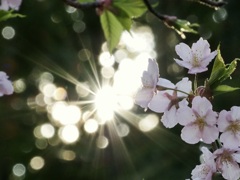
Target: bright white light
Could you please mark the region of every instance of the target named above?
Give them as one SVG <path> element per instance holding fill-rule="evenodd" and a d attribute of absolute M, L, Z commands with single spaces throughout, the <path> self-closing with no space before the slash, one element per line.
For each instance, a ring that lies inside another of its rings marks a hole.
<path fill-rule="evenodd" d="M 102 119 L 105 120 L 109 120 L 113 118 L 114 114 L 114 110 L 116 109 L 117 105 L 117 97 L 113 88 L 109 86 L 104 86 L 102 89 L 97 92 L 95 99 L 95 104 L 97 111 L 98 116 Z"/>
<path fill-rule="evenodd" d="M 143 119 L 139 122 L 139 129 L 144 132 L 146 132 L 150 131 L 156 127 L 158 125 L 159 121 L 158 116 L 154 114 L 150 114 L 148 115 Z"/>
<path fill-rule="evenodd" d="M 42 169 L 45 163 L 44 159 L 43 158 L 39 156 L 37 156 L 33 157 L 30 161 L 30 164 L 31 168 L 35 170 L 39 170 Z"/>
<path fill-rule="evenodd" d="M 119 96 L 118 101 L 119 104 L 121 108 L 125 110 L 129 110 L 133 108 L 134 104 L 134 101 L 132 97 L 128 96 Z"/>
<path fill-rule="evenodd" d="M 99 61 L 101 65 L 105 67 L 109 67 L 113 65 L 115 61 L 114 58 L 115 57 L 108 52 L 102 52 L 99 57 Z"/>
<path fill-rule="evenodd" d="M 64 100 L 66 98 L 67 94 L 66 90 L 64 88 L 60 87 L 59 87 L 56 89 L 55 90 L 53 94 L 53 98 L 56 100 Z"/>
<path fill-rule="evenodd" d="M 40 129 L 40 131 L 43 137 L 48 138 L 50 138 L 54 136 L 55 131 L 54 127 L 50 124 L 48 123 L 46 123 L 42 125 Z"/>
<path fill-rule="evenodd" d="M 94 119 L 90 119 L 86 121 L 84 125 L 84 127 L 85 131 L 89 133 L 93 133 L 97 131 L 98 129 L 98 122 Z"/>
<path fill-rule="evenodd" d="M 80 135 L 78 128 L 74 125 L 69 125 L 65 126 L 61 128 L 60 127 L 59 136 L 62 140 L 64 142 L 68 144 L 69 143 L 73 143 L 77 141 Z"/>
<path fill-rule="evenodd" d="M 50 83 L 47 84 L 46 83 L 43 87 L 43 91 L 42 89 L 44 96 L 51 97 L 52 97 L 55 90 L 56 90 L 56 86 L 54 84 Z"/>
<path fill-rule="evenodd" d="M 79 107 L 74 105 L 68 105 L 64 102 L 57 102 L 53 105 L 52 110 L 52 116 L 55 120 L 60 122 L 62 125 L 75 124 L 79 122 L 81 117 L 81 111 Z"/>

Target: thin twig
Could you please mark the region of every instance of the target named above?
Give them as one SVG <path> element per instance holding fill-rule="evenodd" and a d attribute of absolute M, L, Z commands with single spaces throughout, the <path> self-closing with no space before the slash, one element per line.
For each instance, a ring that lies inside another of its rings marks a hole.
<path fill-rule="evenodd" d="M 205 5 L 215 8 L 219 8 L 227 4 L 228 3 L 224 1 L 220 1 L 216 2 L 218 1 L 206 0 L 197 0 L 197 2 L 198 2 Z"/>
<path fill-rule="evenodd" d="M 149 11 L 159 19 L 165 22 L 172 20 L 170 21 L 175 20 L 178 18 L 176 16 L 172 16 L 161 14 L 155 11 L 152 7 L 148 0 L 143 0 L 145 4 Z"/>
<path fill-rule="evenodd" d="M 98 1 L 86 3 L 80 3 L 74 0 L 63 0 L 66 4 L 73 7 L 78 9 L 89 8 L 98 8 L 102 7 L 104 2 L 102 1 Z"/>

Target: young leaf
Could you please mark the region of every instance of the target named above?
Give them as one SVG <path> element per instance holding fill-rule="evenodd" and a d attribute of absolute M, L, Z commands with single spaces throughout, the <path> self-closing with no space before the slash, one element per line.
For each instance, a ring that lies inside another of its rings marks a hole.
<path fill-rule="evenodd" d="M 217 50 L 218 52 L 217 56 L 216 56 L 212 70 L 210 77 L 208 81 L 208 85 L 212 88 L 210 89 L 215 89 L 218 85 L 231 76 L 231 74 L 235 71 L 237 64 L 238 59 L 233 60 L 230 64 L 225 65 L 224 61 L 221 55 L 220 49 L 220 45 L 219 45 Z"/>
<path fill-rule="evenodd" d="M 104 34 L 108 44 L 109 51 L 112 52 L 113 50 L 117 45 L 119 41 L 121 34 L 123 30 L 123 26 L 122 25 L 117 18 L 113 13 L 107 10 L 106 10 L 101 14 L 100 19 L 101 23 Z"/>
<path fill-rule="evenodd" d="M 235 91 L 240 89 L 240 87 L 233 87 L 226 85 L 220 85 L 216 87 L 213 92 L 214 96 L 225 93 Z"/>
<path fill-rule="evenodd" d="M 113 2 L 113 6 L 118 8 L 120 9 L 126 13 L 127 13 L 128 17 L 130 18 L 134 17 L 138 17 L 140 16 L 147 11 L 147 8 L 142 0 L 116 0 L 114 1 Z"/>
<path fill-rule="evenodd" d="M 13 13 L 13 11 L 8 11 L 0 10 L 0 21 L 4 21 L 9 19 L 12 18 L 20 17 L 21 18 L 25 17 L 26 16 L 17 13 Z"/>

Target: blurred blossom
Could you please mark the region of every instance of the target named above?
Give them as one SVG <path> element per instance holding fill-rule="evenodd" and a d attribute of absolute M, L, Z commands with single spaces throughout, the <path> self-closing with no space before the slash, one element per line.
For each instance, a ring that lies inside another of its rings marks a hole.
<path fill-rule="evenodd" d="M 8 77 L 6 73 L 1 71 L 0 72 L 0 96 L 7 95 L 9 95 L 13 93 L 14 89 L 11 81 L 8 80 Z"/>
<path fill-rule="evenodd" d="M 22 2 L 22 0 L 2 0 L 1 3 L 0 10 L 3 10 L 8 11 L 10 9 L 18 10 Z"/>

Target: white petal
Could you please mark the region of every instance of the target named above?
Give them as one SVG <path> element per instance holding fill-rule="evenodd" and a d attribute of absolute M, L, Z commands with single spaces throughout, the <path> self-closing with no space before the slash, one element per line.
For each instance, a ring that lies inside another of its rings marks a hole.
<path fill-rule="evenodd" d="M 196 120 L 196 117 L 191 108 L 187 106 L 183 106 L 179 108 L 177 112 L 177 116 L 179 120 L 179 123 L 184 126 L 193 122 Z"/>
<path fill-rule="evenodd" d="M 202 117 L 203 117 L 207 114 L 208 110 L 211 110 L 212 108 L 212 104 L 204 97 L 197 96 L 193 98 L 192 105 L 192 109 L 193 109 Z"/>
<path fill-rule="evenodd" d="M 192 68 L 192 64 L 190 62 L 186 61 L 182 61 L 178 59 L 174 59 L 176 63 L 180 66 L 184 67 L 188 69 L 191 69 Z"/>
<path fill-rule="evenodd" d="M 235 162 L 225 162 L 225 160 L 222 164 L 222 176 L 226 179 L 234 180 L 238 180 L 240 177 L 240 172 L 239 165 Z"/>
<path fill-rule="evenodd" d="M 153 90 L 154 89 L 148 88 L 144 88 L 144 87 L 140 89 L 137 93 L 135 97 L 135 104 L 136 104 L 142 107 L 143 108 L 147 108 L 149 103 L 152 98 L 154 93 Z"/>
<path fill-rule="evenodd" d="M 238 148 L 238 147 L 240 144 L 240 138 L 236 136 L 230 131 L 225 131 L 227 132 L 223 132 L 220 137 L 220 140 L 223 144 L 225 148 L 228 148 L 233 149 Z"/>
<path fill-rule="evenodd" d="M 164 78 L 159 78 L 158 83 L 157 81 L 157 85 L 163 87 L 167 88 L 171 88 L 174 89 L 175 87 L 175 85 L 170 81 Z"/>
<path fill-rule="evenodd" d="M 188 78 L 184 78 L 176 84 L 177 89 L 182 91 L 188 93 L 188 94 L 192 92 L 192 84 L 191 80 L 190 82 Z M 177 92 L 177 96 L 180 97 L 186 97 L 189 96 L 185 94 L 180 92 Z"/>
<path fill-rule="evenodd" d="M 166 97 L 165 92 L 166 91 L 158 91 L 156 95 L 155 94 L 149 103 L 148 107 L 150 107 L 148 108 L 155 112 L 162 113 L 167 110 L 170 102 L 170 100 Z"/>
<path fill-rule="evenodd" d="M 166 128 L 172 128 L 178 123 L 178 119 L 176 115 L 176 113 L 177 111 L 175 106 L 171 106 L 173 107 L 168 111 L 165 111 L 162 117 L 161 121 Z"/>
<path fill-rule="evenodd" d="M 149 74 L 151 74 L 152 79 L 154 83 L 155 86 L 158 80 L 159 74 L 159 70 L 158 65 L 155 59 L 149 59 L 148 62 L 149 63 L 148 66 L 148 70 L 147 70 Z"/>
<path fill-rule="evenodd" d="M 222 110 L 219 114 L 218 121 L 217 119 L 218 124 L 218 128 L 220 132 L 224 132 L 226 129 L 230 124 L 229 120 L 228 122 L 227 119 L 227 115 L 230 113 L 225 110 Z"/>
<path fill-rule="evenodd" d="M 144 71 L 141 79 L 142 80 L 142 84 L 144 87 L 155 88 L 156 84 L 154 84 L 154 81 L 150 73 L 146 71 Z"/>
<path fill-rule="evenodd" d="M 193 58 L 191 49 L 190 48 L 187 44 L 183 43 L 179 43 L 181 44 L 176 45 L 175 50 L 178 55 L 183 61 L 187 61 L 188 62 L 192 61 Z"/>
<path fill-rule="evenodd" d="M 202 138 L 203 142 L 204 142 L 208 144 L 212 143 L 213 142 L 218 138 L 219 132 L 216 126 L 211 126 L 213 127 L 209 126 L 205 126 L 202 133 Z"/>
<path fill-rule="evenodd" d="M 195 74 L 207 71 L 208 69 L 208 68 L 200 66 L 196 66 L 198 67 L 193 67 L 189 68 L 189 69 L 188 73 L 191 74 Z"/>
<path fill-rule="evenodd" d="M 235 120 L 239 120 L 240 122 L 240 107 L 234 106 L 231 108 L 231 112 L 232 120 L 237 121 Z"/>
<path fill-rule="evenodd" d="M 182 140 L 183 140 L 188 143 L 191 144 L 195 144 L 199 142 L 201 138 L 201 134 L 199 130 L 198 126 L 194 125 L 188 125 L 184 127 L 181 132 L 181 136 Z"/>

